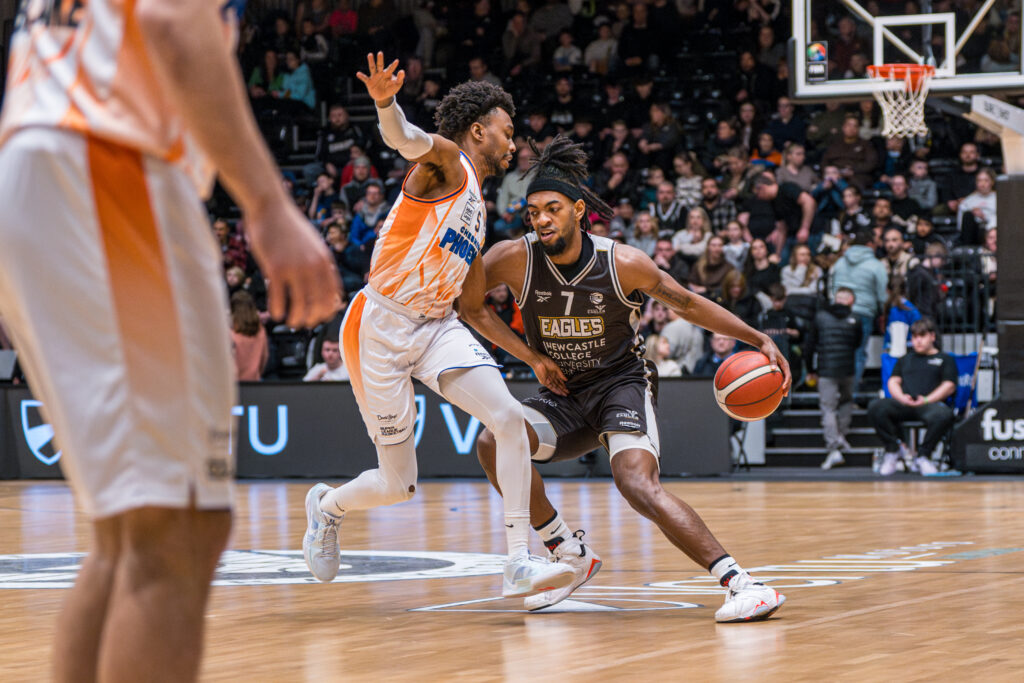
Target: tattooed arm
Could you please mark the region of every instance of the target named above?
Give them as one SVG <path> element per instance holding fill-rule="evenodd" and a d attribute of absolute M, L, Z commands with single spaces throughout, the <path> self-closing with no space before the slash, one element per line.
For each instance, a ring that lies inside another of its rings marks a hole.
<path fill-rule="evenodd" d="M 622 291 L 628 293 L 638 290 L 660 301 L 683 318 L 696 325 L 712 332 L 732 337 L 758 349 L 783 371 L 787 392 L 791 377 L 788 362 L 767 335 L 752 328 L 726 309 L 704 297 L 687 290 L 666 272 L 659 269 L 645 253 L 630 246 L 617 246 L 615 250 L 618 275 Z"/>

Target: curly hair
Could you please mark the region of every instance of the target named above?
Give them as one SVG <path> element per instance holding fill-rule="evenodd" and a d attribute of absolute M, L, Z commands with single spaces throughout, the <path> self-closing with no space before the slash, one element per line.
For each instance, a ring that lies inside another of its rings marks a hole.
<path fill-rule="evenodd" d="M 448 139 L 457 140 L 464 136 L 474 122 L 479 121 L 496 108 L 504 109 L 511 117 L 515 117 L 515 107 L 511 96 L 501 88 L 485 81 L 467 81 L 452 88 L 441 101 L 434 114 L 434 120 L 440 135 Z"/>
<path fill-rule="evenodd" d="M 527 141 L 535 155 L 528 170 L 522 174 L 523 179 L 530 172 L 536 172 L 538 177 L 552 177 L 575 186 L 579 189 L 588 210 L 596 213 L 604 220 L 610 220 L 614 213 L 612 208 L 588 187 L 588 157 L 581 144 L 575 143 L 563 134 L 559 134 L 541 151 L 532 137 Z M 584 228 L 589 227 L 589 219 L 584 217 Z"/>

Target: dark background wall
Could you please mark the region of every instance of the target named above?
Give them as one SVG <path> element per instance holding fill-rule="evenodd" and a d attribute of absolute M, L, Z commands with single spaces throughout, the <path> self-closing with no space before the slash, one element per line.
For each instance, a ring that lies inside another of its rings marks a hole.
<path fill-rule="evenodd" d="M 353 476 L 376 465 L 376 457 L 348 383 L 258 383 L 242 385 L 237 408 L 237 466 L 239 478 L 280 477 L 335 478 Z M 666 476 L 727 473 L 730 469 L 727 416 L 714 403 L 711 379 L 662 379 L 659 391 L 662 473 Z M 475 439 L 481 428 L 480 423 L 420 385 L 416 393 L 419 416 L 415 427 L 420 477 L 484 476 L 475 456 Z M 52 433 L 39 404 L 24 387 L 0 388 L 0 478 L 53 478 L 59 476 L 58 445 L 51 440 Z M 602 451 L 592 468 L 577 461 L 541 466 L 543 474 L 558 476 L 610 475 L 607 455 Z M 536 392 L 537 384 L 530 382 L 510 382 L 513 393 L 521 398 Z"/>

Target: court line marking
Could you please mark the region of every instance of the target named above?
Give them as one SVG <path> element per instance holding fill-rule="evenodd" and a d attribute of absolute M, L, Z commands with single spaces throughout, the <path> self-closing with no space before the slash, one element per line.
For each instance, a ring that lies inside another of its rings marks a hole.
<path fill-rule="evenodd" d="M 834 615 L 822 617 L 794 624 L 780 625 L 772 631 L 787 632 L 850 618 L 897 608 L 912 604 L 920 603 L 921 598 L 915 598 L 849 611 Z M 708 646 L 706 640 L 684 646 L 661 648 L 657 650 L 620 658 L 615 661 L 615 667 L 658 657 L 663 657 L 699 649 L 704 649 Z M 928 599 L 931 601 L 984 590 L 983 586 L 953 590 L 943 593 L 930 595 Z M 574 666 L 568 671 L 573 674 L 608 671 L 607 663 L 579 668 Z M 1024 584 L 1024 578 L 1008 581 L 1009 584 Z"/>

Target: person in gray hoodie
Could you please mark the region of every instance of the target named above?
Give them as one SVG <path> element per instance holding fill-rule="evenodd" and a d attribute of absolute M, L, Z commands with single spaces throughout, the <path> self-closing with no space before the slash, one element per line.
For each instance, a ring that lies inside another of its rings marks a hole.
<path fill-rule="evenodd" d="M 830 295 L 834 299 L 836 291 L 841 288 L 848 288 L 856 295 L 852 308 L 853 315 L 860 321 L 862 329 L 861 341 L 855 356 L 855 387 L 860 384 L 863 374 L 866 357 L 866 347 L 878 316 L 882 313 L 887 294 L 887 285 L 888 277 L 884 264 L 874 255 L 877 244 L 877 238 L 871 230 L 857 232 L 850 245 L 833 267 L 830 280 Z"/>

